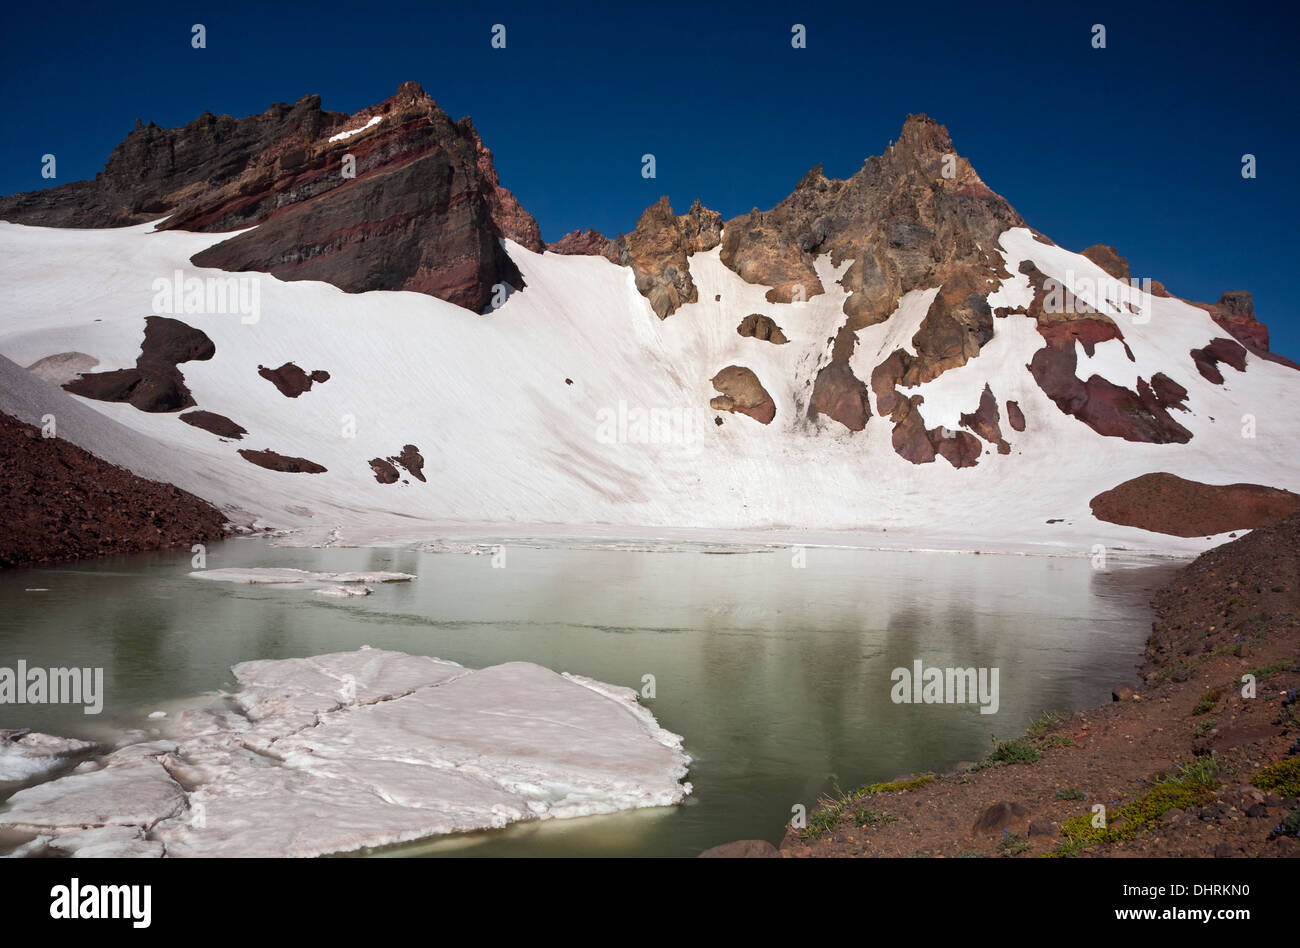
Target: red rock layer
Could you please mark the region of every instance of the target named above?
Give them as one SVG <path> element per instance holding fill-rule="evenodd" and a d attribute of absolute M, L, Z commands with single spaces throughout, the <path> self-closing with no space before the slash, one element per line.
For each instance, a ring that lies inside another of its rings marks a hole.
<path fill-rule="evenodd" d="M 1090 505 L 1094 516 L 1104 521 L 1180 537 L 1210 536 L 1236 530 L 1251 529 L 1276 522 L 1300 509 L 1300 495 L 1284 490 L 1253 484 L 1208 485 L 1166 473 L 1151 473 L 1131 479 L 1091 499 Z"/>

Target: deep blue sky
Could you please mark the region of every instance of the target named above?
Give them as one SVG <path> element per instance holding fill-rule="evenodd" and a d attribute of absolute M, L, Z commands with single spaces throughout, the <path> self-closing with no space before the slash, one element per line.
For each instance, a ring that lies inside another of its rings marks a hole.
<path fill-rule="evenodd" d="M 809 167 L 822 162 L 828 175 L 846 177 L 894 138 L 908 112 L 927 112 L 950 127 L 958 151 L 1034 226 L 1071 250 L 1108 242 L 1129 258 L 1135 276 L 1158 278 L 1179 296 L 1213 301 L 1224 289 L 1249 288 L 1278 351 L 1300 358 L 1300 323 L 1293 284 L 1300 197 L 1296 184 L 1297 21 L 1288 4 L 964 3 L 750 3 L 705 11 L 688 4 L 323 3 L 283 8 L 260 4 L 11 4 L 6 11 L 0 147 L 0 194 L 41 188 L 40 155 L 56 154 L 60 182 L 93 176 L 139 117 L 170 127 L 190 121 L 205 109 L 241 116 L 318 92 L 329 109 L 350 112 L 388 97 L 404 79 L 418 80 L 453 118 L 470 114 L 495 156 L 502 181 L 539 220 L 545 240 L 589 225 L 611 235 L 631 228 L 644 208 L 666 192 L 680 213 L 697 196 L 726 217 L 779 202 Z M 658 179 L 643 180 L 639 157 L 648 151 L 657 157 Z M 808 49 L 791 49 L 790 27 L 806 24 Z M 207 26 L 208 48 L 191 49 L 190 26 Z M 493 23 L 507 25 L 506 50 L 489 46 Z M 1107 49 L 1090 47 L 1092 24 L 1107 26 Z M 1257 156 L 1258 178 L 1241 178 L 1242 154 Z"/>

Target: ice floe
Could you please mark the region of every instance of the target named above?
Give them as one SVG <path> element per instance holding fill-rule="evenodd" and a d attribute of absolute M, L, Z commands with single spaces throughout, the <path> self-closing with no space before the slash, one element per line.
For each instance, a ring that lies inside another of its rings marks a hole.
<path fill-rule="evenodd" d="M 94 743 L 57 737 L 25 730 L 0 730 L 0 782 L 18 782 L 30 780 L 58 769 L 78 756 L 87 754 L 98 746 Z"/>
<path fill-rule="evenodd" d="M 34 837 L 18 854 L 158 856 L 316 856 L 535 819 L 562 818 L 678 804 L 691 792 L 681 738 L 661 728 L 633 690 L 516 661 L 475 671 L 440 659 L 367 648 L 311 658 L 247 662 L 233 669 L 241 689 L 207 706 L 190 708 L 168 723 L 164 739 L 128 744 L 68 775 L 19 791 L 0 812 L 0 828 L 30 832 Z"/>

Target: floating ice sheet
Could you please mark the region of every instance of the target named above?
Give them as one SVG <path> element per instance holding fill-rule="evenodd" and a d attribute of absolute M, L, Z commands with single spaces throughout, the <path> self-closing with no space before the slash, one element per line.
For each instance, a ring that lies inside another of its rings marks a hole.
<path fill-rule="evenodd" d="M 630 689 L 563 674 L 528 663 L 508 663 L 474 671 L 450 662 L 374 648 L 309 658 L 243 663 L 233 670 L 242 687 L 225 704 L 185 711 L 171 726 L 167 739 L 127 745 L 74 773 L 15 793 L 0 814 L 0 826 L 38 834 L 23 854 L 52 851 L 83 855 L 256 856 L 316 856 L 535 819 L 574 817 L 679 803 L 691 791 L 680 737 L 661 729 Z"/>

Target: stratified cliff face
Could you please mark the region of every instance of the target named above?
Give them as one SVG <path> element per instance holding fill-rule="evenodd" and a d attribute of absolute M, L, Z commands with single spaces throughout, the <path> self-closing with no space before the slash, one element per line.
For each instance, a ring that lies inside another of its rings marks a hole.
<path fill-rule="evenodd" d="M 468 118 L 453 122 L 417 83 L 407 82 L 390 99 L 350 116 L 321 110 L 319 96 L 306 96 L 294 106 L 276 105 L 263 114 L 240 119 L 207 114 L 179 129 L 138 126 L 115 151 L 97 179 L 0 199 L 0 218 L 20 223 L 70 227 L 124 226 L 170 215 L 160 228 L 218 232 L 258 227 L 195 255 L 194 264 L 232 271 L 264 271 L 287 280 L 325 280 L 347 291 L 410 290 L 426 293 L 479 312 L 489 304 L 499 283 L 521 288 L 522 278 L 500 243 L 507 237 L 537 252 L 543 248 L 537 223 L 499 182 L 491 156 Z"/>

